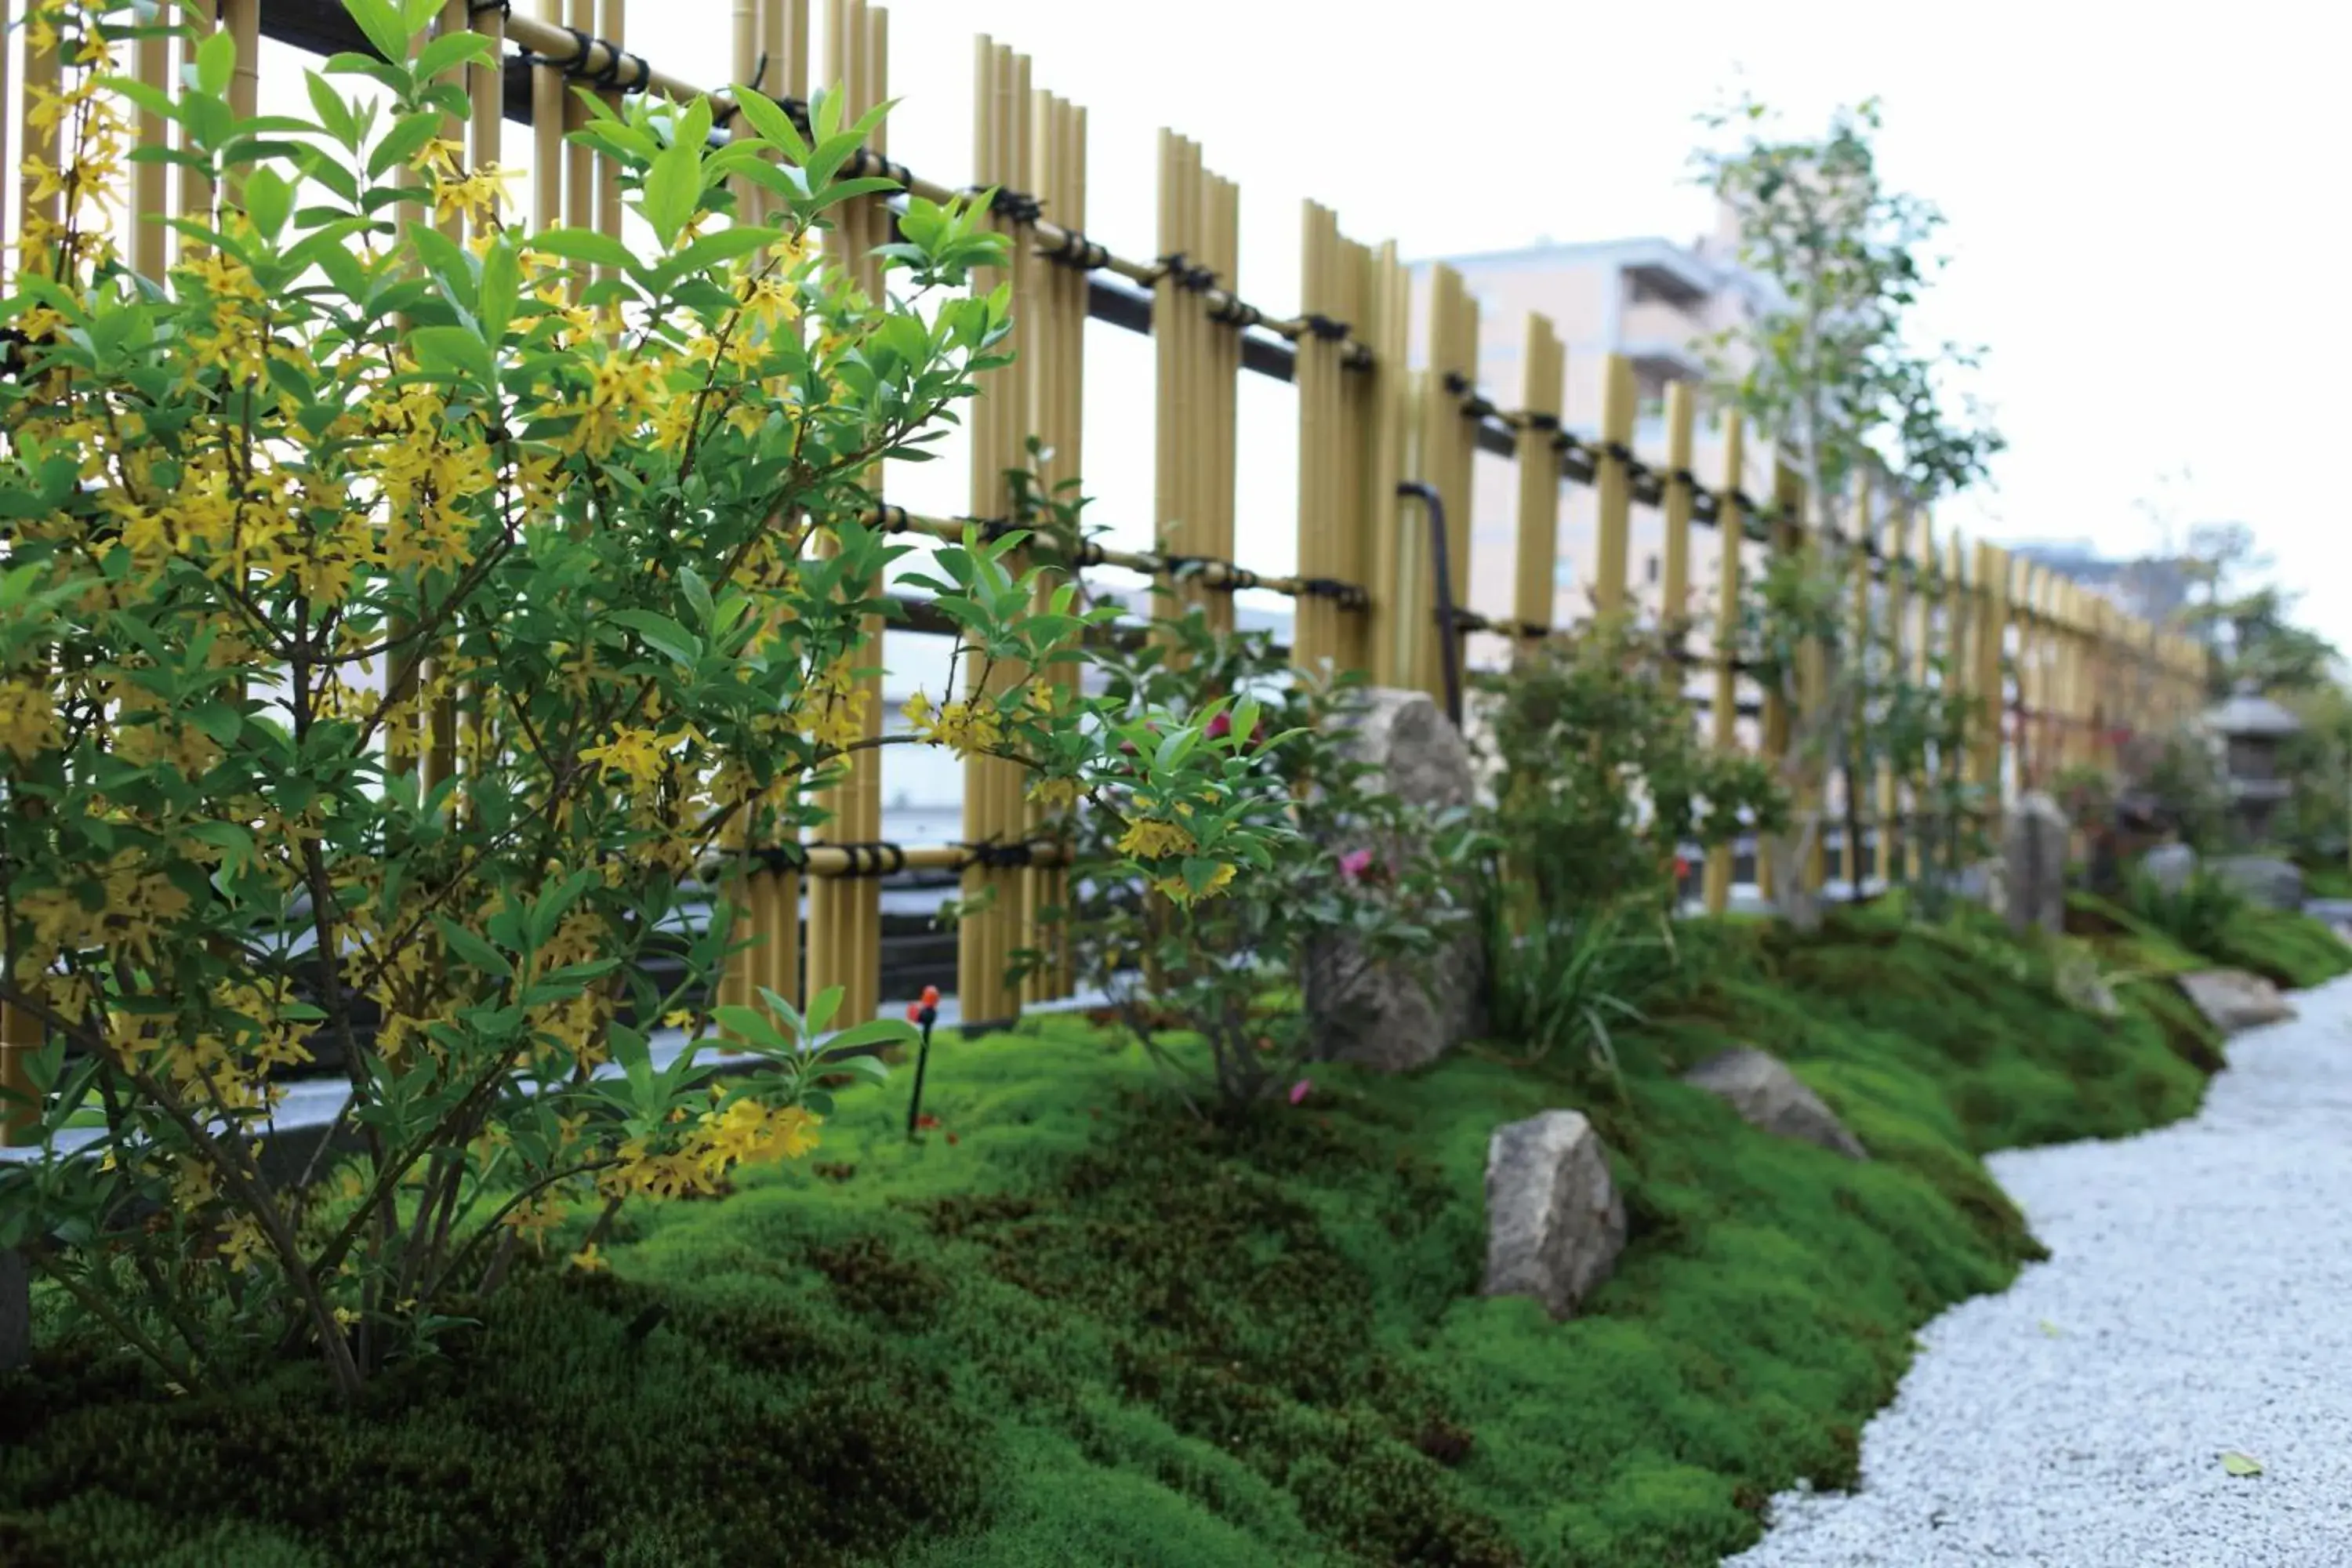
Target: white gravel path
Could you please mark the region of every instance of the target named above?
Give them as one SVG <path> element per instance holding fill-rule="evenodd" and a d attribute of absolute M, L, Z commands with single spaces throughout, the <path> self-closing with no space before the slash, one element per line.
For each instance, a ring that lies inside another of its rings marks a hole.
<path fill-rule="evenodd" d="M 1996 1154 L 1989 1163 L 2053 1254 L 2004 1293 L 1962 1303 L 1929 1325 L 1896 1401 L 1866 1427 L 1856 1494 L 1791 1493 L 1776 1500 L 1766 1540 L 1729 1563 L 1738 1568 L 1906 1568 L 1990 1563 L 2084 1568 L 2352 1568 L 2352 978 L 2297 997 L 2298 1020 L 2238 1037 L 2199 1117 L 2134 1139 Z M 2225 1472 L 2223 1452 L 2249 1455 L 2263 1469 L 2248 1479 Z"/>

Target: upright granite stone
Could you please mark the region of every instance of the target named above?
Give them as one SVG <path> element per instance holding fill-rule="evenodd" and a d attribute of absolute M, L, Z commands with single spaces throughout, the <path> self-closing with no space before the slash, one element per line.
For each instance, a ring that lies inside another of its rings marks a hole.
<path fill-rule="evenodd" d="M 1739 1047 L 1711 1058 L 1683 1075 L 1685 1082 L 1727 1101 L 1747 1123 L 1773 1135 L 1807 1142 L 1853 1160 L 1868 1159 L 1866 1149 L 1827 1107 L 1783 1062 L 1760 1050 Z"/>
<path fill-rule="evenodd" d="M 1497 1127 L 1491 1136 L 1486 1179 L 1489 1237 L 1483 1294 L 1534 1296 L 1557 1319 L 1567 1318 L 1610 1273 L 1626 1238 L 1626 1214 L 1609 1171 L 1604 1148 L 1587 1119 L 1576 1111 L 1553 1110 Z"/>
<path fill-rule="evenodd" d="M 2186 886 L 2197 869 L 2199 858 L 2195 850 L 2187 845 L 2176 843 L 2158 846 L 2147 851 L 2141 862 L 2141 868 L 2160 890 L 2169 893 L 2179 892 Z"/>
<path fill-rule="evenodd" d="M 1309 955 L 1305 983 L 1318 1056 L 1399 1071 L 1424 1064 L 1477 1033 L 1483 1025 L 1484 953 L 1479 933 L 1467 928 L 1418 973 L 1398 963 L 1364 964 L 1354 944 L 1339 940 Z M 1437 810 L 1467 806 L 1474 796 L 1473 762 L 1462 734 L 1430 697 L 1419 692 L 1373 688 L 1367 707 L 1350 717 L 1348 751 L 1380 772 L 1371 782 L 1412 805 Z M 1393 858 L 1403 846 L 1370 845 L 1376 858 Z"/>
<path fill-rule="evenodd" d="M 2211 868 L 2214 875 L 2252 900 L 2275 910 L 2300 910 L 2304 902 L 2304 877 L 2299 868 L 2281 858 L 2254 855 L 2241 855 L 2216 859 Z"/>
<path fill-rule="evenodd" d="M 2268 979 L 2238 970 L 2212 970 L 2177 976 L 2179 988 L 2208 1020 L 2227 1034 L 2294 1018 L 2294 1011 Z"/>
<path fill-rule="evenodd" d="M 2023 795 L 2006 816 L 2003 828 L 2001 891 L 2005 905 L 2004 912 L 2011 930 L 2021 933 L 2034 928 L 2054 935 L 2063 931 L 2071 824 L 2052 796 L 2038 792 Z"/>
<path fill-rule="evenodd" d="M 19 1368 L 29 1363 L 31 1349 L 31 1314 L 29 1292 L 29 1270 L 19 1254 L 11 1248 L 0 1247 L 0 1373 Z"/>

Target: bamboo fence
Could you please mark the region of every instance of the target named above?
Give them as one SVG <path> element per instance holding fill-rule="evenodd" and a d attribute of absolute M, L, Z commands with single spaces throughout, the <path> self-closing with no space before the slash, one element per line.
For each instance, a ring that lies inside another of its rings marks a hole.
<path fill-rule="evenodd" d="M 1738 618 L 1746 544 L 1806 551 L 1804 493 L 1794 469 L 1775 459 L 1767 503 L 1741 489 L 1762 441 L 1725 416 L 1722 467 L 1713 484 L 1690 470 L 1697 398 L 1678 385 L 1664 405 L 1665 450 L 1655 462 L 1635 452 L 1635 373 L 1623 355 L 1571 368 L 1551 321 L 1528 315 L 1517 408 L 1479 395 L 1479 306 L 1456 270 L 1439 263 L 1416 291 L 1395 247 L 1347 237 L 1328 207 L 1304 205 L 1300 315 L 1278 318 L 1238 298 L 1238 187 L 1203 166 L 1200 145 L 1171 131 L 1160 135 L 1157 253 L 1123 257 L 1087 236 L 1087 111 L 1034 83 L 1028 58 L 984 37 L 975 48 L 974 172 L 999 194 L 991 220 L 1015 242 L 1001 278 L 1012 289 L 1018 360 L 990 375 L 972 411 L 969 519 L 918 515 L 877 497 L 870 520 L 892 531 L 954 540 L 971 521 L 1003 524 L 1012 507 L 1005 470 L 1028 466 L 1031 437 L 1048 449 L 1048 485 L 1083 472 L 1084 329 L 1089 318 L 1149 333 L 1155 342 L 1155 552 L 1089 549 L 1085 559 L 1148 574 L 1226 626 L 1236 591 L 1264 589 L 1295 602 L 1292 658 L 1437 694 L 1470 633 L 1497 633 L 1525 648 L 1562 634 L 1554 574 L 1562 485 L 1592 486 L 1600 522 L 1593 603 L 1604 616 L 1626 608 L 1629 526 L 1635 507 L 1657 510 L 1664 530 L 1664 605 L 1688 603 L 1691 529 L 1723 531 L 1712 609 L 1719 625 Z M 2110 759 L 2122 725 L 2167 726 L 2194 711 L 2204 674 L 2200 650 L 1990 544 L 1937 536 L 1930 517 L 1897 500 L 1853 552 L 1854 608 L 1891 632 L 1915 677 L 1937 658 L 1983 714 L 1959 763 L 1970 783 L 1998 792 Z M 1012 763 L 977 755 L 965 763 L 961 843 L 883 844 L 878 752 L 866 750 L 820 800 L 831 821 L 806 844 L 733 843 L 721 886 L 747 911 L 756 940 L 721 982 L 728 1001 L 761 984 L 791 998 L 840 984 L 848 1016 L 870 1015 L 881 1001 L 878 875 L 921 867 L 961 872 L 962 895 L 982 904 L 959 928 L 959 1008 L 967 1022 L 1000 1021 L 1074 990 L 1067 961 L 1009 984 L 1007 960 L 1039 939 L 1038 913 L 1064 894 L 1066 874 Z M 478 30 L 498 42 L 497 63 L 463 66 L 471 114 L 445 129 L 474 163 L 536 172 L 529 226 L 580 226 L 620 236 L 623 195 L 614 167 L 563 136 L 585 117 L 572 89 L 713 100 L 720 127 L 732 118 L 729 85 L 678 81 L 628 47 L 626 0 L 532 0 L 529 8 L 448 0 L 436 28 Z M 1293 384 L 1297 395 L 1297 570 L 1257 574 L 1235 561 L 1236 387 L 1244 371 Z M 1517 521 L 1511 618 L 1437 603 L 1437 580 L 1468 581 L 1472 462 L 1481 451 L 1516 463 Z M 194 14 L 238 40 L 233 107 L 255 114 L 259 37 L 317 52 L 370 47 L 333 0 L 205 0 Z M 731 0 L 732 73 L 806 120 L 811 61 L 810 0 Z M 826 0 L 824 81 L 841 83 L 852 114 L 888 98 L 887 16 L 867 0 Z M 431 779 L 465 768 L 471 695 L 440 689 L 427 660 L 430 718 L 410 742 Z M 222 196 L 201 175 L 138 162 L 127 193 L 136 214 L 207 214 Z M 1920 844 L 1902 830 L 1920 804 L 1885 772 L 1865 791 L 1881 867 L 1920 865 Z M 833 239 L 871 288 L 893 217 L 886 197 L 862 197 L 837 210 Z M 1728 749 L 1744 677 L 1727 638 L 1712 639 L 1708 736 Z M 1570 369 L 1602 378 L 1601 418 L 1592 438 L 1562 427 Z M 879 132 L 850 172 L 885 174 L 933 201 L 958 193 L 895 162 Z M 160 89 L 184 66 L 186 47 L 159 37 L 129 50 L 137 76 Z M 0 1071 L 21 1081 L 21 1057 L 40 1040 L 33 1018 L 0 1010 Z M 159 278 L 177 240 L 161 223 L 134 222 L 131 261 Z M 0 112 L 0 155 L 53 153 L 53 133 Z M 1775 689 L 1762 693 L 1762 747 L 1777 756 L 1789 745 L 1793 714 Z M 1720 911 L 1731 894 L 1731 851 L 1719 849 L 1703 868 L 1704 904 Z M 24 83 L 55 85 L 54 54 L 23 59 Z M 1407 490 L 1438 501 L 1444 528 L 1423 526 Z M 1828 823 L 1799 875 L 1821 884 Z M 1820 697 L 1820 659 L 1804 660 L 1800 700 Z M 141 113 L 139 142 L 162 146 L 166 123 Z M 1822 808 L 1823 779 L 1807 779 L 1800 809 Z M 912 629 L 952 632 L 913 606 Z M 1417 292 L 1422 353 L 1406 346 Z M 878 685 L 868 683 L 870 721 L 879 733 Z"/>

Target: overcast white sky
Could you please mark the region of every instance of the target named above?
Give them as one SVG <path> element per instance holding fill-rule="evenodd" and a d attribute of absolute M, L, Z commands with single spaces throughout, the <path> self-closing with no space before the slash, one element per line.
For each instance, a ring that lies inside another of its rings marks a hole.
<path fill-rule="evenodd" d="M 2226 515 L 2252 522 L 2314 625 L 2352 647 L 2352 595 L 2334 591 L 2352 556 L 2330 472 L 2351 416 L 2352 322 L 2341 309 L 2342 62 L 2352 54 L 2352 8 L 2336 0 L 2262 0 L 2210 10 L 2053 0 L 1927 6 L 1832 0 L 1627 5 L 1455 0 L 1445 6 L 1194 0 L 1181 6 L 1110 6 L 1089 0 L 898 0 L 891 5 L 893 154 L 937 178 L 969 175 L 971 34 L 982 29 L 1034 57 L 1036 80 L 1090 109 L 1093 233 L 1128 256 L 1151 255 L 1157 128 L 1169 124 L 1202 142 L 1208 165 L 1242 184 L 1244 293 L 1272 309 L 1294 304 L 1299 198 L 1323 200 L 1360 239 L 1398 238 L 1409 257 L 1636 234 L 1689 239 L 1709 223 L 1706 199 L 1684 178 L 1695 113 L 1739 79 L 1801 123 L 1822 123 L 1833 104 L 1876 93 L 1885 103 L 1885 163 L 1890 180 L 1942 205 L 1952 260 L 1927 328 L 1991 347 L 1981 385 L 2011 443 L 1992 494 L 1947 507 L 1938 519 L 1990 539 L 2086 538 L 2112 552 L 2149 546 L 2156 531 L 2136 503 L 2168 493 L 2183 521 Z M 1129 361 L 1148 398 L 1147 350 L 1090 354 L 1089 468 L 1109 511 L 1147 504 L 1150 446 L 1115 440 L 1110 418 L 1137 403 L 1104 400 Z M 1287 527 L 1288 392 L 1265 384 L 1244 403 L 1244 526 Z M 649 37 L 640 0 L 630 39 L 666 67 L 715 84 L 724 74 L 724 0 L 673 0 L 655 15 L 712 21 Z"/>

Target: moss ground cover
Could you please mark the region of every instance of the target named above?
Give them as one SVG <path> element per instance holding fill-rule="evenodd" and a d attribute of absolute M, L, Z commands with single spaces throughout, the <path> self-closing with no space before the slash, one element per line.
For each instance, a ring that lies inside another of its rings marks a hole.
<path fill-rule="evenodd" d="M 1693 928 L 1704 984 L 1622 1040 L 1622 1089 L 1554 1061 L 1527 1069 L 1468 1052 L 1402 1079 L 1318 1068 L 1307 1099 L 1241 1127 L 1202 1128 L 1174 1107 L 1137 1050 L 1077 1017 L 940 1050 L 925 1097 L 941 1124 L 912 1146 L 902 1136 L 905 1085 L 845 1099 L 814 1162 L 751 1177 L 728 1197 L 628 1211 L 601 1273 L 551 1263 L 514 1286 L 446 1361 L 383 1380 L 354 1415 L 331 1408 L 310 1361 L 257 1375 L 222 1401 L 170 1397 L 132 1367 L 66 1344 L 0 1385 L 0 1563 L 183 1565 L 904 1563 L 922 1568 L 1026 1568 L 1033 1564 L 1697 1564 L 1751 1540 L 1762 1500 L 1801 1475 L 1832 1486 L 1853 1478 L 1860 1426 L 1894 1389 L 1918 1324 L 1953 1300 L 2001 1286 L 2037 1247 L 1978 1158 L 2000 1145 L 2130 1131 L 2192 1111 L 2219 1045 L 2158 981 L 2124 984 L 2125 1017 L 2105 1023 L 2059 1004 L 2036 954 L 1901 929 L 1889 915 L 1853 911 L 1813 940 L 1727 921 Z M 1578 1321 L 1556 1326 L 1529 1302 L 1478 1300 L 1485 1142 L 1495 1123 L 1561 1104 L 1587 1110 L 1612 1146 L 1633 1234 L 1617 1272 Z M 1874 1150 L 1866 1165 L 1756 1134 L 1671 1073 L 1736 1039 L 1784 1055 Z M 2246 939 L 2278 942 L 2297 973 L 2331 953 L 2287 921 Z"/>

